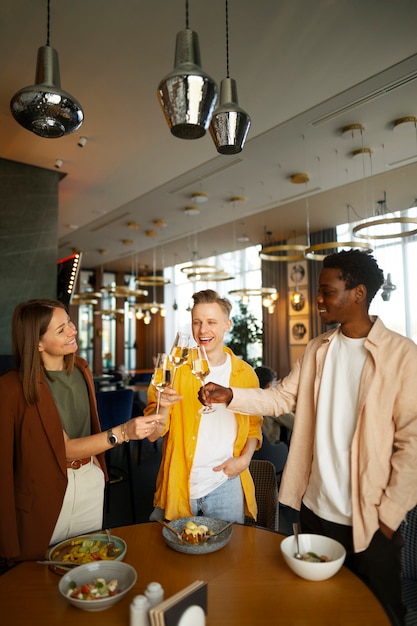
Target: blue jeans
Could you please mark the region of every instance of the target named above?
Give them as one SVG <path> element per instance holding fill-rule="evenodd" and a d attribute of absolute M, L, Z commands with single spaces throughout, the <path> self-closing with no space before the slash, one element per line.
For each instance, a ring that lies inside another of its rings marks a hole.
<path fill-rule="evenodd" d="M 244 523 L 244 497 L 240 477 L 230 478 L 204 497 L 190 500 L 190 506 L 194 516 L 199 515 L 227 521 L 235 521 L 239 523 Z M 164 511 L 156 506 L 150 517 L 151 521 L 164 518 Z"/>

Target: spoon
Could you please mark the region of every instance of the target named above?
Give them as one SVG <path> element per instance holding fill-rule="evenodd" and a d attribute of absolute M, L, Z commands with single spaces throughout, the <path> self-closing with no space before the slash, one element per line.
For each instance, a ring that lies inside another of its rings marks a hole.
<path fill-rule="evenodd" d="M 61 568 L 70 569 L 76 567 L 80 566 L 79 565 L 78 563 L 63 561 L 44 560 L 44 561 L 39 560 L 37 563 Z"/>
<path fill-rule="evenodd" d="M 160 519 L 156 520 L 172 532 L 176 536 L 178 540 L 183 541 L 182 535 L 175 530 L 172 526 L 163 520 Z"/>
<path fill-rule="evenodd" d="M 215 538 L 221 534 L 227 529 L 235 523 L 235 521 L 233 521 L 228 523 L 219 531 L 210 535 L 207 539 L 207 541 L 211 540 L 211 539 Z"/>
<path fill-rule="evenodd" d="M 296 542 L 297 551 L 294 554 L 294 558 L 299 559 L 297 560 L 302 560 L 302 556 L 300 552 L 299 545 L 299 530 L 298 523 L 293 523 L 293 530 Z"/>
<path fill-rule="evenodd" d="M 105 529 L 107 536 L 108 540 L 107 547 L 107 556 L 110 557 L 114 557 L 116 554 L 115 550 L 115 546 L 111 533 L 110 529 Z"/>

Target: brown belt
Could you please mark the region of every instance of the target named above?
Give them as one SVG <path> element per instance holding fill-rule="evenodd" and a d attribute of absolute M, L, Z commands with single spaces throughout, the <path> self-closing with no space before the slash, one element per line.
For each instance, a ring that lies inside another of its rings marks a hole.
<path fill-rule="evenodd" d="M 67 468 L 73 469 L 75 470 L 87 464 L 91 461 L 91 457 L 87 457 L 87 458 L 80 459 L 69 461 L 67 461 Z"/>

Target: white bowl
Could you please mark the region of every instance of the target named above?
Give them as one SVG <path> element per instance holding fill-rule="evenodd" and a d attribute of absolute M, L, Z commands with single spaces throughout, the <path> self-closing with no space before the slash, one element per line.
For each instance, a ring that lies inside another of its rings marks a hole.
<path fill-rule="evenodd" d="M 106 609 L 120 601 L 130 590 L 136 582 L 137 577 L 136 570 L 130 565 L 120 561 L 98 561 L 78 566 L 69 571 L 60 579 L 59 586 L 59 590 L 62 596 L 69 602 L 75 606 L 87 611 L 100 611 Z M 97 578 L 103 578 L 108 582 L 113 579 L 117 579 L 120 592 L 113 596 L 100 599 L 90 600 L 85 600 L 73 598 L 68 596 L 69 584 L 74 582 L 76 587 L 86 584 L 90 584 Z"/>
<path fill-rule="evenodd" d="M 328 537 L 314 534 L 300 533 L 299 538 L 300 553 L 304 554 L 308 552 L 313 552 L 319 556 L 326 555 L 330 560 L 326 562 L 312 562 L 296 559 L 294 555 L 296 551 L 296 544 L 294 535 L 286 537 L 280 544 L 282 554 L 285 561 L 294 573 L 307 580 L 314 581 L 321 581 L 329 578 L 336 574 L 343 565 L 346 555 L 345 547 L 337 541 Z"/>

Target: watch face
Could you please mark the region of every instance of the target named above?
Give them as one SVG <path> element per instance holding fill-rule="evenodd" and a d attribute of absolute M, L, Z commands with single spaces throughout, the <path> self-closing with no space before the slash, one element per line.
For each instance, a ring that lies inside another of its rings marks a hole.
<path fill-rule="evenodd" d="M 115 434 L 110 430 L 107 435 L 108 441 L 113 446 L 117 444 L 118 440 Z"/>

